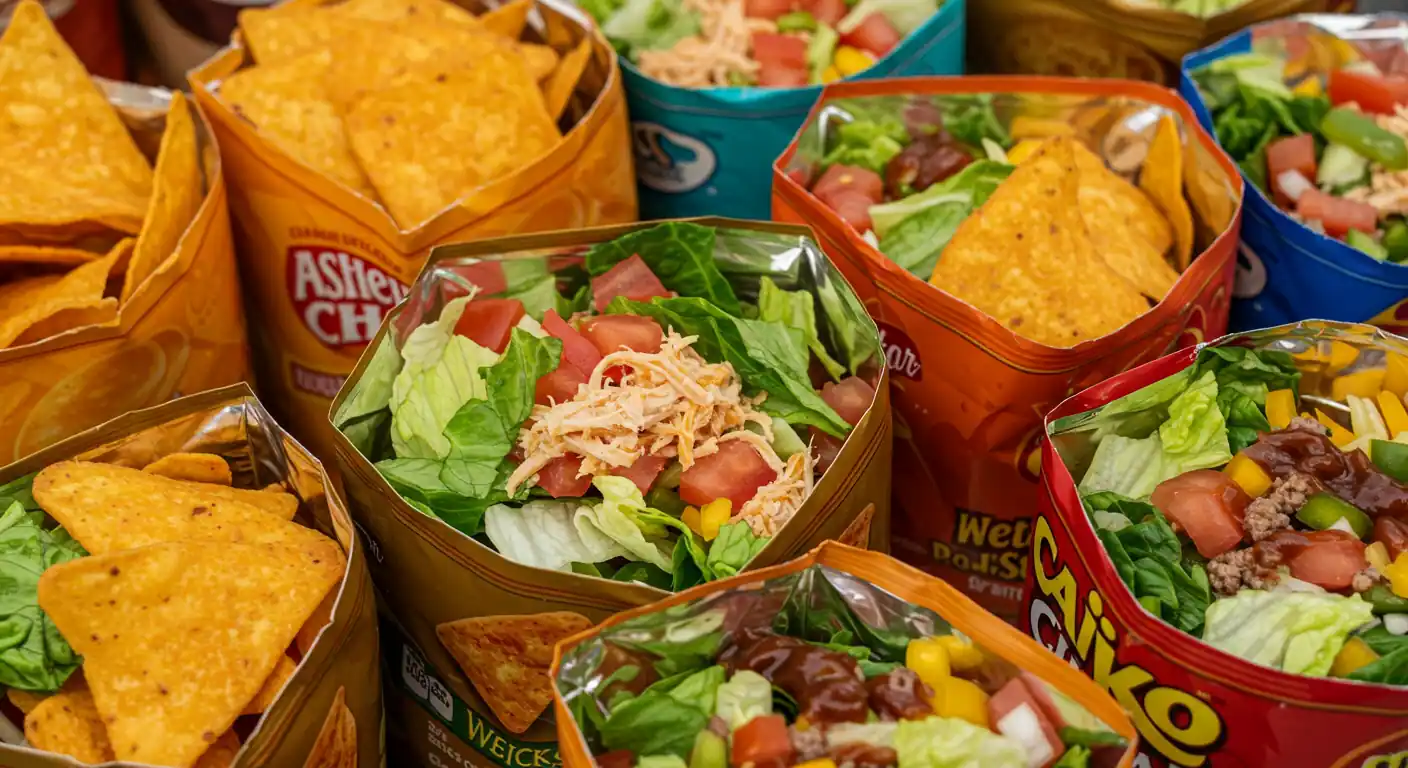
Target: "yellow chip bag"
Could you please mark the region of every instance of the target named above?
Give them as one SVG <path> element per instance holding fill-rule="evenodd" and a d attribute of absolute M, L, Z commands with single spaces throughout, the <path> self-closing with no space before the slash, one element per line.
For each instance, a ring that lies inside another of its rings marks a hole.
<path fill-rule="evenodd" d="M 358 764 L 356 743 L 357 739 L 357 730 L 355 717 L 345 703 L 345 688 L 339 688 L 314 744 L 304 764 L 304 768 L 356 768 Z"/>
<path fill-rule="evenodd" d="M 115 756 L 102 720 L 88 687 L 80 685 L 70 689 L 66 686 L 63 690 L 39 701 L 26 715 L 24 722 L 25 739 L 36 749 L 67 755 L 83 763 L 96 764 L 114 760 Z"/>
<path fill-rule="evenodd" d="M 1110 170 L 1101 159 L 1078 141 L 1072 144 L 1080 177 L 1079 201 L 1080 209 L 1096 251 L 1111 269 L 1155 301 L 1162 300 L 1178 278 L 1178 274 L 1163 257 L 1173 240 L 1170 226 L 1157 207 L 1136 187 Z"/>
<path fill-rule="evenodd" d="M 176 253 L 178 243 L 196 214 L 204 196 L 204 190 L 199 160 L 195 122 L 189 102 L 180 91 L 174 91 L 157 157 L 154 185 L 145 221 L 139 234 L 124 279 L 121 298 L 125 303 L 145 279 Z"/>
<path fill-rule="evenodd" d="M 1193 223 L 1190 209 L 1183 195 L 1184 161 L 1178 125 L 1171 115 L 1163 114 L 1160 118 L 1140 174 L 1140 188 L 1157 204 L 1174 228 L 1176 266 L 1179 271 L 1186 269 L 1191 262 L 1193 247 Z"/>
<path fill-rule="evenodd" d="M 0 348 L 36 341 L 76 327 L 116 320 L 117 300 L 103 298 L 113 266 L 125 259 L 131 248 L 132 240 L 126 240 L 105 257 L 83 264 L 57 280 L 36 278 L 19 283 L 15 287 L 0 294 Z"/>
<path fill-rule="evenodd" d="M 342 568 L 334 558 L 310 559 L 303 549 L 285 546 L 185 540 L 86 557 L 49 567 L 38 580 L 39 604 L 84 661 L 85 676 L 117 759 L 154 765 L 191 765 L 213 745 L 262 687 L 307 616 L 341 578 Z"/>
<path fill-rule="evenodd" d="M 166 456 L 144 467 L 143 471 L 173 479 L 227 486 L 232 485 L 233 477 L 229 465 L 222 457 L 212 454 L 184 453 L 174 453 Z"/>

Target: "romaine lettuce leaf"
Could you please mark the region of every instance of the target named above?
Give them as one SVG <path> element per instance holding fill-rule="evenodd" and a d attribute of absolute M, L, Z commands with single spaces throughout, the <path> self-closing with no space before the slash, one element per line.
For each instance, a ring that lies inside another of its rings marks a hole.
<path fill-rule="evenodd" d="M 757 536 L 745 521 L 729 522 L 721 527 L 718 535 L 709 547 L 706 571 L 712 574 L 712 578 L 727 578 L 737 574 L 768 544 L 769 538 Z"/>
<path fill-rule="evenodd" d="M 705 300 L 729 315 L 741 318 L 742 308 L 732 287 L 717 266 L 714 256 L 716 232 L 714 228 L 685 222 L 671 222 L 628 234 L 592 247 L 585 256 L 585 267 L 592 276 L 599 275 L 633 255 L 638 255 L 666 288 L 682 296 Z"/>
<path fill-rule="evenodd" d="M 683 0 L 624 0 L 608 17 L 601 21 L 602 32 L 624 55 L 632 56 L 642 50 L 663 50 L 672 47 L 679 41 L 699 33 L 700 27 L 698 16 L 684 6 Z M 593 8 L 598 12 L 604 12 L 608 6 Z"/>
<path fill-rule="evenodd" d="M 919 193 L 895 202 L 874 206 L 869 209 L 881 252 L 901 267 L 926 280 L 931 276 L 942 252 L 958 228 L 991 194 L 1010 173 L 1013 166 L 989 160 L 981 160 L 970 165 L 961 172 Z"/>
<path fill-rule="evenodd" d="M 396 457 L 406 459 L 443 459 L 451 451 L 451 441 L 444 434 L 447 425 L 465 403 L 486 397 L 486 388 L 479 369 L 495 363 L 499 355 L 453 332 L 468 301 L 468 296 L 446 303 L 438 320 L 418 327 L 409 336 L 400 351 L 404 364 L 392 383 L 390 405 L 392 413 L 391 435 Z"/>
<path fill-rule="evenodd" d="M 766 275 L 760 279 L 760 287 L 758 299 L 759 320 L 766 322 L 778 322 L 801 332 L 807 347 L 818 359 L 834 379 L 838 380 L 846 373 L 846 368 L 831 357 L 819 338 L 813 294 L 805 291 L 787 291 L 780 288 Z"/>
<path fill-rule="evenodd" d="M 876 120 L 857 119 L 841 125 L 836 131 L 836 143 L 826 152 L 821 164 L 826 167 L 837 164 L 862 167 L 882 175 L 886 165 L 895 155 L 899 154 L 910 139 L 902 121 L 896 118 L 890 117 Z M 828 50 L 828 56 L 820 66 L 823 71 L 831 62 Z M 830 38 L 834 49 L 836 33 L 827 28 L 831 33 Z M 818 36 L 825 37 L 825 33 L 818 30 L 813 39 L 814 43 Z M 816 61 L 821 61 L 819 54 Z"/>
<path fill-rule="evenodd" d="M 1356 595 L 1347 597 L 1329 593 L 1243 591 L 1234 596 L 1216 601 L 1207 611 L 1203 640 L 1214 647 L 1253 662 L 1296 674 L 1319 676 L 1327 674 L 1335 658 L 1351 632 L 1374 620 L 1372 605 Z"/>
<path fill-rule="evenodd" d="M 524 565 L 558 571 L 569 572 L 573 562 L 592 564 L 627 556 L 627 551 L 616 541 L 593 524 L 586 512 L 591 506 L 577 500 L 567 501 L 531 501 L 517 508 L 501 504 L 490 506 L 484 514 L 485 533 L 499 553 L 510 560 Z"/>
<path fill-rule="evenodd" d="M 579 518 L 587 521 L 604 535 L 616 541 L 631 559 L 650 563 L 669 573 L 672 568 L 673 544 L 667 544 L 665 540 L 672 529 L 687 528 L 682 522 L 647 507 L 638 487 L 629 479 L 613 476 L 593 477 L 593 484 L 603 497 L 601 502 L 581 511 Z"/>
<path fill-rule="evenodd" d="M 0 582 L 4 588 L 3 613 L 0 620 L 0 683 L 9 688 L 38 692 L 57 691 L 82 662 L 39 605 L 37 592 L 39 577 L 48 567 L 85 556 L 84 549 L 61 529 L 45 531 L 19 500 L 12 500 L 0 519 Z"/>
<path fill-rule="evenodd" d="M 697 733 L 705 727 L 713 714 L 717 689 L 723 683 L 724 667 L 714 665 L 695 672 L 686 673 L 657 681 L 639 695 L 616 704 L 600 727 L 601 743 L 609 750 L 627 749 L 637 754 L 687 756 Z"/>

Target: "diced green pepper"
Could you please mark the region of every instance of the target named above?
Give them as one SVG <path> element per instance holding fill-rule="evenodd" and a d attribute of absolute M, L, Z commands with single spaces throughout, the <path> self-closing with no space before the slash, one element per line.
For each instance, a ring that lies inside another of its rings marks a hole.
<path fill-rule="evenodd" d="M 779 33 L 800 32 L 811 32 L 817 29 L 817 19 L 808 11 L 800 10 L 784 14 L 776 19 L 775 24 Z"/>
<path fill-rule="evenodd" d="M 1372 605 L 1374 613 L 1380 615 L 1394 613 L 1408 613 L 1408 598 L 1400 597 L 1393 592 L 1392 588 L 1385 584 L 1376 584 L 1366 592 L 1361 593 L 1361 597 Z"/>
<path fill-rule="evenodd" d="M 1388 250 L 1372 236 L 1358 230 L 1351 230 L 1346 234 L 1345 243 L 1379 261 L 1387 260 Z"/>
<path fill-rule="evenodd" d="M 1373 522 L 1367 514 L 1352 505 L 1329 493 L 1318 493 L 1311 496 L 1297 513 L 1297 519 L 1314 530 L 1325 530 L 1331 528 L 1341 519 L 1345 519 L 1355 534 L 1362 540 L 1372 532 Z"/>
<path fill-rule="evenodd" d="M 1381 128 L 1369 117 L 1355 110 L 1344 108 L 1336 108 L 1329 111 L 1321 122 L 1321 130 L 1327 140 L 1333 143 L 1343 145 L 1390 170 L 1408 170 L 1408 146 L 1402 137 Z"/>
<path fill-rule="evenodd" d="M 1373 463 L 1387 475 L 1401 482 L 1408 482 L 1408 444 L 1399 443 L 1390 441 L 1374 439 L 1370 441 L 1370 456 Z"/>
<path fill-rule="evenodd" d="M 693 748 L 690 753 L 689 768 L 728 768 L 728 746 L 723 738 L 706 728 L 697 735 Z"/>
<path fill-rule="evenodd" d="M 1396 262 L 1408 261 L 1408 222 L 1400 218 L 1395 218 L 1386 224 L 1383 244 L 1388 253 L 1389 260 Z"/>

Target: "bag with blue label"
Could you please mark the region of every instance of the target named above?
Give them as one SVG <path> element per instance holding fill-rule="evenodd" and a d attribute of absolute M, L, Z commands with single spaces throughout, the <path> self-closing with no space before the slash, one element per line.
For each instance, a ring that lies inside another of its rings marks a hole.
<path fill-rule="evenodd" d="M 767 220 L 770 214 L 771 164 L 799 129 L 826 82 L 911 75 L 949 75 L 963 72 L 965 0 L 580 0 L 620 54 L 631 120 L 643 219 L 715 215 Z"/>
<path fill-rule="evenodd" d="M 1231 322 L 1232 330 L 1261 328 L 1311 318 L 1367 322 L 1398 332 L 1408 330 L 1408 112 L 1408 15 L 1304 15 L 1254 26 L 1184 59 L 1181 89 L 1202 122 L 1240 166 L 1248 187 Z"/>

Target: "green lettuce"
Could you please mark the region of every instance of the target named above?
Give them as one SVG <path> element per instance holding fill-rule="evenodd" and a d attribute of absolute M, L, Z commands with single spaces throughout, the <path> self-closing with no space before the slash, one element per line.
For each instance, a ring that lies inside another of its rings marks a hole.
<path fill-rule="evenodd" d="M 698 15 L 686 8 L 682 0 L 623 0 L 617 7 L 612 0 L 591 0 L 588 7 L 591 12 L 610 15 L 597 18 L 603 33 L 623 55 L 631 57 L 641 51 L 669 49 L 681 40 L 698 35 L 700 28 Z"/>
<path fill-rule="evenodd" d="M 737 672 L 717 689 L 715 702 L 715 714 L 723 719 L 730 731 L 736 730 L 756 717 L 772 713 L 772 687 L 770 682 L 759 674 L 750 670 L 744 669 Z"/>
<path fill-rule="evenodd" d="M 489 506 L 484 515 L 485 534 L 498 552 L 511 561 L 529 566 L 565 572 L 571 571 L 573 563 L 590 564 L 603 563 L 618 557 L 629 557 L 629 552 L 617 540 L 602 529 L 590 513 L 591 505 L 578 500 L 562 501 L 535 500 L 516 508 L 501 504 Z"/>
<path fill-rule="evenodd" d="M 915 275 L 927 280 L 941 256 L 942 251 L 964 220 L 983 204 L 1002 181 L 1011 173 L 1013 166 L 990 160 L 981 160 L 971 164 L 959 173 L 921 192 L 898 201 L 873 206 L 869 209 L 874 230 L 879 239 L 879 250 L 888 258 Z"/>
<path fill-rule="evenodd" d="M 0 583 L 3 587 L 5 599 L 0 605 L 3 615 L 0 626 L 0 684 L 9 688 L 39 692 L 57 691 L 82 662 L 39 605 L 37 590 L 40 576 L 49 567 L 85 556 L 86 552 L 62 528 L 46 532 L 19 500 L 13 500 L 0 518 Z"/>
<path fill-rule="evenodd" d="M 759 320 L 766 322 L 778 322 L 801 332 L 808 349 L 815 355 L 833 378 L 838 380 L 846 373 L 846 367 L 832 358 L 821 341 L 818 333 L 813 293 L 805 291 L 789 291 L 781 289 L 768 276 L 762 276 L 758 298 Z"/>
<path fill-rule="evenodd" d="M 585 266 L 590 275 L 597 276 L 634 255 L 638 255 L 666 288 L 682 296 L 705 300 L 723 312 L 736 317 L 741 316 L 742 308 L 732 287 L 719 269 L 714 257 L 716 233 L 715 228 L 684 222 L 671 222 L 628 234 L 594 246 L 585 255 Z"/>
<path fill-rule="evenodd" d="M 877 119 L 858 119 L 841 125 L 836 131 L 836 141 L 822 159 L 822 165 L 827 167 L 837 164 L 861 167 L 883 175 L 886 164 L 899 153 L 910 139 L 902 121 L 893 117 Z M 831 64 L 829 56 L 822 65 L 822 69 Z M 837 36 L 833 30 L 831 37 Z"/>
<path fill-rule="evenodd" d="M 468 301 L 468 296 L 446 303 L 438 320 L 416 328 L 406 340 L 400 353 L 405 363 L 392 382 L 389 404 L 392 412 L 391 437 L 396 456 L 405 459 L 442 459 L 451 451 L 451 441 L 444 434 L 446 426 L 465 403 L 486 397 L 486 388 L 479 369 L 493 364 L 499 358 L 496 353 L 454 333 L 454 329 Z"/>
<path fill-rule="evenodd" d="M 973 147 L 980 147 L 986 138 L 1005 150 L 1012 146 L 1012 139 L 994 109 L 992 95 L 988 94 L 942 96 L 938 101 L 943 115 L 943 129 L 960 141 Z"/>
<path fill-rule="evenodd" d="M 726 523 L 721 527 L 718 535 L 711 544 L 708 551 L 707 570 L 715 578 L 721 579 L 737 575 L 767 544 L 770 538 L 757 536 L 745 521 Z"/>
<path fill-rule="evenodd" d="M 608 750 L 627 749 L 637 754 L 670 755 L 687 758 L 697 733 L 704 728 L 713 715 L 717 689 L 723 684 L 724 668 L 716 665 L 692 672 L 686 672 L 657 681 L 636 697 L 620 697 L 600 727 L 601 742 Z"/>
<path fill-rule="evenodd" d="M 1329 593 L 1243 590 L 1234 596 L 1216 601 L 1207 611 L 1203 640 L 1214 647 L 1253 662 L 1295 674 L 1322 676 L 1328 673 L 1334 660 L 1351 632 L 1374 620 L 1372 606 L 1357 595 L 1346 597 Z"/>
<path fill-rule="evenodd" d="M 666 544 L 665 540 L 671 530 L 688 529 L 682 522 L 647 507 L 638 487 L 629 479 L 613 476 L 600 476 L 593 478 L 593 484 L 602 495 L 602 502 L 586 508 L 583 514 L 598 531 L 617 542 L 631 559 L 649 563 L 669 572 L 672 567 L 672 546 Z"/>
<path fill-rule="evenodd" d="M 806 49 L 806 58 L 809 74 L 809 81 L 813 83 L 821 82 L 825 70 L 832 62 L 835 50 L 839 42 L 839 34 L 830 26 L 826 24 L 818 24 L 817 29 L 812 33 Z"/>
<path fill-rule="evenodd" d="M 922 720 L 901 720 L 896 724 L 893 743 L 900 768 L 963 768 L 980 765 L 984 768 L 1027 768 L 1028 763 L 1025 751 L 1018 742 L 961 719 L 932 716 Z"/>
<path fill-rule="evenodd" d="M 852 32 L 872 13 L 880 13 L 902 37 L 907 36 L 924 24 L 938 10 L 938 0 L 859 0 L 836 26 L 842 35 Z"/>
<path fill-rule="evenodd" d="M 1213 599 L 1206 569 L 1201 564 L 1182 562 L 1182 545 L 1178 536 L 1161 513 L 1152 505 L 1109 492 L 1086 495 L 1082 500 L 1096 524 L 1096 532 L 1121 578 L 1145 609 L 1176 627 L 1196 636 L 1202 631 L 1206 609 Z"/>

